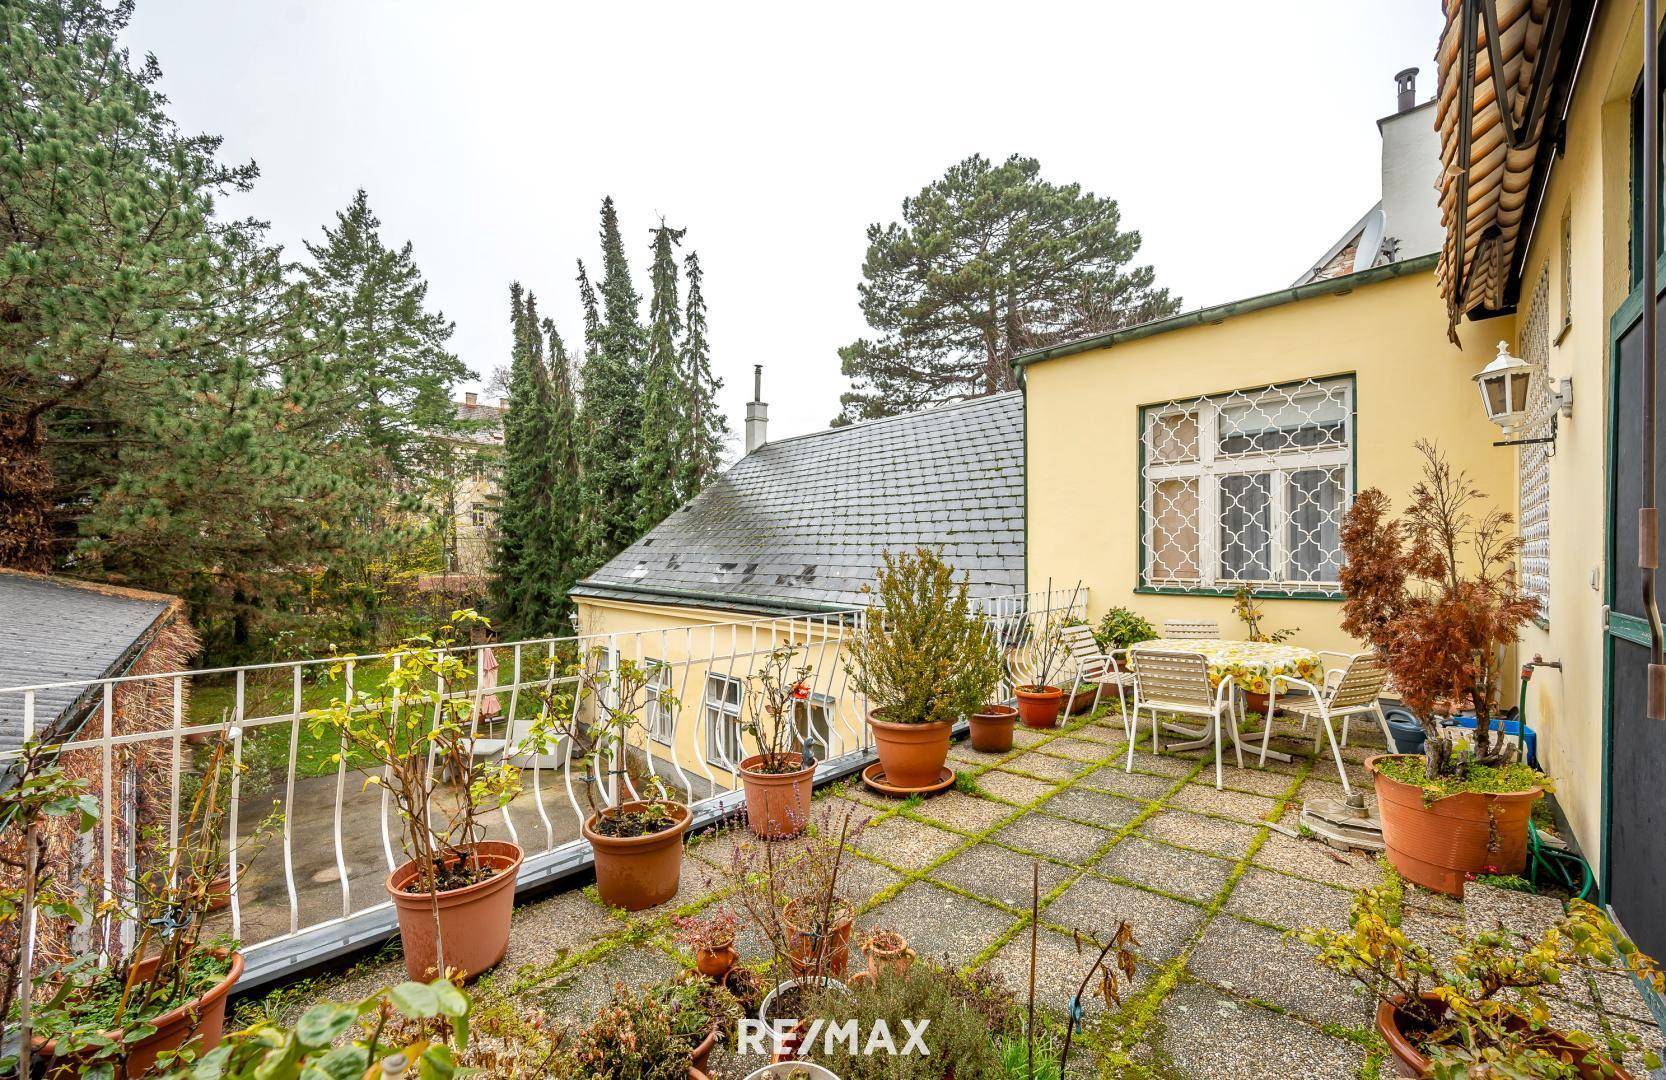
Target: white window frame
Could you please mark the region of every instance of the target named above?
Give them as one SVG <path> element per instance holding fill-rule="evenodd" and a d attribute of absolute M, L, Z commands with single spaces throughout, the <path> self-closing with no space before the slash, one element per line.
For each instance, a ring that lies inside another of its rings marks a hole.
<path fill-rule="evenodd" d="M 1249 585 L 1259 594 L 1340 596 L 1340 583 L 1272 577 L 1264 580 L 1245 580 L 1221 576 L 1218 509 L 1221 478 L 1233 475 L 1272 474 L 1269 497 L 1269 570 L 1282 572 L 1289 561 L 1287 490 L 1290 474 L 1311 469 L 1341 469 L 1343 478 L 1341 513 L 1350 506 L 1355 492 L 1354 457 L 1356 447 L 1357 405 L 1355 380 L 1351 374 L 1315 378 L 1140 408 L 1139 418 L 1142 455 L 1139 498 L 1141 547 L 1139 573 L 1140 591 L 1172 592 L 1179 591 L 1227 595 L 1241 585 Z M 1222 408 L 1280 398 L 1287 400 L 1315 390 L 1341 391 L 1344 435 L 1341 446 L 1223 455 L 1218 450 L 1219 416 Z M 1152 509 L 1156 484 L 1168 480 L 1194 480 L 1197 485 L 1198 574 L 1194 579 L 1153 574 L 1157 540 Z M 1158 420 L 1196 414 L 1197 452 L 1195 459 L 1172 462 L 1154 462 L 1154 434 Z"/>
<path fill-rule="evenodd" d="M 644 657 L 643 664 L 649 680 L 644 688 L 645 696 L 644 722 L 649 737 L 652 741 L 668 746 L 674 743 L 676 711 L 664 709 L 660 694 L 671 689 L 671 666 L 658 658 Z"/>
<path fill-rule="evenodd" d="M 725 769 L 736 769 L 744 756 L 744 733 L 741 727 L 744 684 L 741 678 L 715 673 L 707 673 L 703 706 L 706 736 L 703 749 L 707 762 Z M 728 732 L 732 740 L 731 747 L 720 746 L 718 740 L 720 731 Z M 734 755 L 726 760 L 724 755 L 732 749 Z M 733 700 L 728 700 L 731 689 L 733 693 Z"/>
<path fill-rule="evenodd" d="M 834 713 L 837 702 L 831 695 L 812 693 L 806 700 L 793 702 L 793 709 L 796 733 L 801 744 L 808 732 L 814 731 L 823 748 L 825 756 L 832 756 L 834 752 Z"/>

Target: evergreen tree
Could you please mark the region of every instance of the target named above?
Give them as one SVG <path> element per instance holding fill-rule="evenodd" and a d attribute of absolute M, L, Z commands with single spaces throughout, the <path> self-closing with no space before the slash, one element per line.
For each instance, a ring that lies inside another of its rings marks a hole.
<path fill-rule="evenodd" d="M 575 390 L 573 365 L 554 323 L 546 319 L 544 329 L 549 343 L 551 402 L 546 428 L 549 505 L 551 515 L 549 556 L 551 563 L 557 615 L 566 615 L 568 593 L 576 580 L 580 556 L 579 544 L 582 525 L 582 507 L 577 443 L 578 403 Z"/>
<path fill-rule="evenodd" d="M 541 428 L 549 400 L 545 371 L 538 359 L 534 339 L 539 331 L 532 319 L 533 301 L 517 281 L 510 287 L 512 340 L 508 408 L 503 418 L 503 448 L 496 546 L 490 596 L 493 617 L 499 631 L 504 637 L 522 637 L 531 633 L 548 591 L 541 563 L 547 551 L 549 530 L 544 489 L 548 460 Z"/>
<path fill-rule="evenodd" d="M 642 422 L 641 394 L 646 340 L 639 320 L 640 299 L 632 283 L 612 199 L 607 197 L 602 204 L 601 240 L 603 259 L 599 317 L 594 332 L 594 348 L 588 348 L 581 373 L 582 389 L 579 453 L 585 510 L 582 572 L 590 572 L 637 539 L 636 473 L 634 465 Z"/>
<path fill-rule="evenodd" d="M 687 284 L 686 331 L 682 353 L 682 385 L 686 397 L 684 447 L 679 494 L 684 501 L 692 498 L 720 471 L 723 452 L 729 429 L 716 400 L 723 381 L 714 376 L 711 368 L 706 305 L 703 294 L 703 272 L 696 252 L 690 251 L 684 262 Z"/>
<path fill-rule="evenodd" d="M 435 437 L 457 426 L 450 395 L 453 385 L 470 374 L 446 346 L 456 327 L 441 314 L 425 308 L 428 286 L 415 262 L 409 241 L 396 251 L 385 246 L 378 232 L 380 223 L 369 208 L 366 192 L 360 188 L 346 209 L 337 214 L 336 227 L 324 229 L 324 242 L 304 244 L 314 263 L 303 271 L 306 280 L 326 311 L 342 328 L 331 358 L 348 392 L 336 405 L 353 438 L 375 451 L 384 480 L 408 481 L 437 475 L 446 443 Z"/>
<path fill-rule="evenodd" d="M 674 249 L 685 233 L 662 223 L 653 233 L 648 359 L 642 389 L 642 423 L 639 446 L 634 459 L 637 508 L 636 529 L 638 535 L 646 533 L 681 505 L 680 483 L 685 473 L 688 429 L 687 412 L 688 401 L 679 354 L 682 323 Z"/>

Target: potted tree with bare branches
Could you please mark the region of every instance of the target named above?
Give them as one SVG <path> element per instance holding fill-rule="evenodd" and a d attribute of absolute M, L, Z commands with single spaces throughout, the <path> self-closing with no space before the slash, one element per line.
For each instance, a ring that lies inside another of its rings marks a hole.
<path fill-rule="evenodd" d="M 415 982 L 441 977 L 471 978 L 501 960 L 507 946 L 516 877 L 523 858 L 522 848 L 511 842 L 486 840 L 483 815 L 508 803 L 520 790 L 520 772 L 507 762 L 485 763 L 475 761 L 473 701 L 465 691 L 469 668 L 456 650 L 459 627 L 486 621 L 472 611 L 459 611 L 434 634 L 413 636 L 391 654 L 391 668 L 374 689 L 346 688 L 337 700 L 308 714 L 314 737 L 333 731 L 342 742 L 337 758 L 362 772 L 365 786 L 387 791 L 401 823 L 407 861 L 390 872 L 384 885 L 397 911 L 407 972 Z M 333 665 L 331 677 L 339 677 L 345 665 Z M 454 791 L 446 777 L 458 780 Z"/>
<path fill-rule="evenodd" d="M 1387 498 L 1376 488 L 1361 491 L 1345 519 L 1342 534 L 1343 629 L 1378 651 L 1402 700 L 1419 719 L 1427 735 L 1424 755 L 1379 754 L 1366 762 L 1374 777 L 1388 857 L 1405 878 L 1432 889 L 1460 896 L 1466 876 L 1478 873 L 1516 874 L 1525 866 L 1527 821 L 1533 804 L 1543 794 L 1546 778 L 1514 758 L 1514 749 L 1498 721 L 1503 679 L 1503 653 L 1537 611 L 1537 601 L 1519 590 L 1515 568 L 1522 546 L 1508 513 L 1495 508 L 1479 514 L 1472 508 L 1485 494 L 1430 443 L 1417 443 L 1425 464 L 1406 511 L 1394 519 Z M 1451 738 L 1440 722 L 1465 703 L 1474 709 L 1475 727 L 1469 740 Z"/>
<path fill-rule="evenodd" d="M 800 711 L 808 707 L 812 666 L 795 662 L 806 645 L 784 645 L 770 651 L 758 671 L 748 679 L 743 731 L 755 741 L 759 751 L 743 759 L 738 766 L 745 794 L 748 825 L 755 834 L 766 839 L 788 838 L 802 831 L 808 821 L 816 760 L 806 741 L 807 726 L 801 723 Z"/>
<path fill-rule="evenodd" d="M 1033 658 L 1029 680 L 1014 687 L 1019 718 L 1027 727 L 1043 729 L 1055 727 L 1064 704 L 1065 691 L 1053 683 L 1061 678 L 1069 659 L 1069 651 L 1064 638 L 1062 624 L 1049 619 L 1035 634 L 1031 647 Z"/>

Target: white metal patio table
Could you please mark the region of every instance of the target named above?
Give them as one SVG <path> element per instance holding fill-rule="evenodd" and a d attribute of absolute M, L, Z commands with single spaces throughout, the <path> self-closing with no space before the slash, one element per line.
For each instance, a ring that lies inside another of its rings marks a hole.
<path fill-rule="evenodd" d="M 1322 661 L 1315 651 L 1290 644 L 1207 638 L 1175 639 L 1158 638 L 1131 645 L 1134 650 L 1144 649 L 1201 654 L 1207 663 L 1211 687 L 1217 689 L 1223 680 L 1232 680 L 1235 695 L 1250 693 L 1267 694 L 1268 700 L 1265 723 L 1269 725 L 1276 710 L 1276 676 L 1290 676 L 1317 685 L 1322 683 Z M 1171 744 L 1171 749 L 1186 750 L 1209 746 L 1213 741 L 1213 728 L 1206 728 L 1201 737 L 1189 742 Z M 1291 756 L 1268 749 L 1265 755 L 1288 762 Z M 1232 736 L 1235 747 L 1242 749 L 1235 729 Z"/>

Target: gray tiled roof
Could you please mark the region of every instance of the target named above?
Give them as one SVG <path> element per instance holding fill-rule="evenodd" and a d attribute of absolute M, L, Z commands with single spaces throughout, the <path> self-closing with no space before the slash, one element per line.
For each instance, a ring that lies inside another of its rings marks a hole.
<path fill-rule="evenodd" d="M 0 688 L 104 677 L 112 673 L 173 601 L 164 595 L 105 590 L 67 579 L 0 570 Z M 78 687 L 38 691 L 35 708 L 35 730 L 41 733 L 52 729 L 83 693 Z M 23 695 L 0 693 L 0 749 L 13 749 L 22 741 Z"/>
<path fill-rule="evenodd" d="M 1022 589 L 1024 565 L 1023 403 L 1021 393 L 1013 392 L 770 443 L 740 460 L 691 501 L 583 582 L 576 594 L 674 603 L 677 594 L 710 601 L 806 609 L 864 603 L 861 586 L 872 582 L 883 551 L 925 546 L 939 549 L 950 564 L 967 575 L 974 596 L 1006 594 Z"/>

